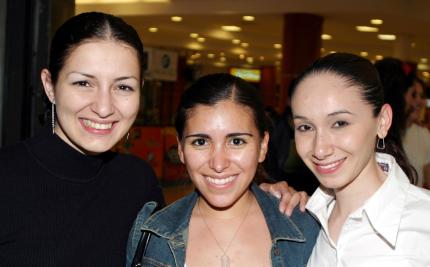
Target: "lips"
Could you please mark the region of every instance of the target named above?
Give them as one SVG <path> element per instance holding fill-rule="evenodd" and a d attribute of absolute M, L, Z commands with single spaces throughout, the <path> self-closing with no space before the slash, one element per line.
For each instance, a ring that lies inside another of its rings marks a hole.
<path fill-rule="evenodd" d="M 91 133 L 102 135 L 110 134 L 112 131 L 114 127 L 115 123 L 113 122 L 107 122 L 105 123 L 97 122 L 87 119 L 80 119 L 80 121 L 85 130 Z"/>
<path fill-rule="evenodd" d="M 225 186 L 233 182 L 237 177 L 237 175 L 234 175 L 223 178 L 215 178 L 207 176 L 205 176 L 206 181 L 208 181 L 211 185 L 218 186 Z"/>
<path fill-rule="evenodd" d="M 82 119 L 83 123 L 85 126 L 93 128 L 98 130 L 102 130 L 111 129 L 113 124 L 114 123 L 97 123 L 87 119 Z"/>
<path fill-rule="evenodd" d="M 346 158 L 344 158 L 339 160 L 327 163 L 314 163 L 316 170 L 321 174 L 330 174 L 336 172 L 342 165 Z"/>

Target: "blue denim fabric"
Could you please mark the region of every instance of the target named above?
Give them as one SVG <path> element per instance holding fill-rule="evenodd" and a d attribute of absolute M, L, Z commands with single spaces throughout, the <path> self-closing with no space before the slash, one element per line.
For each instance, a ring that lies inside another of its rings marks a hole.
<path fill-rule="evenodd" d="M 151 236 L 147 250 L 143 260 L 143 266 L 173 266 L 180 267 L 184 266 L 189 222 L 192 211 L 198 198 L 198 194 L 194 192 L 149 217 L 156 204 L 152 202 L 145 205 L 139 213 L 131 232 L 128 243 L 127 252 L 127 259 L 126 266 L 130 267 L 142 230 L 150 232 Z M 308 212 L 302 213 L 297 207 L 290 218 L 280 213 L 278 209 L 279 201 L 278 199 L 262 191 L 256 184 L 252 184 L 251 189 L 255 196 L 262 210 L 271 235 L 272 243 L 272 247 L 270 253 L 273 267 L 286 267 L 305 266 L 311 253 L 320 229 L 318 222 Z"/>

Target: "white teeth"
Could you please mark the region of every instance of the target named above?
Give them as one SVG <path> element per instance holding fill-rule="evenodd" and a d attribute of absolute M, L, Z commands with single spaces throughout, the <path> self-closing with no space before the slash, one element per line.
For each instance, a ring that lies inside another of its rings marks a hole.
<path fill-rule="evenodd" d="M 341 161 L 337 161 L 328 165 L 320 165 L 318 166 L 322 169 L 329 169 L 333 168 L 339 164 L 340 162 Z"/>
<path fill-rule="evenodd" d="M 209 177 L 205 177 L 209 182 L 217 185 L 224 185 L 234 180 L 235 178 L 235 176 L 231 176 L 226 178 L 220 179 L 218 179 Z"/>
<path fill-rule="evenodd" d="M 86 119 L 83 119 L 83 122 L 85 126 L 100 130 L 112 129 L 112 123 L 103 124 L 99 123 L 96 123 Z"/>

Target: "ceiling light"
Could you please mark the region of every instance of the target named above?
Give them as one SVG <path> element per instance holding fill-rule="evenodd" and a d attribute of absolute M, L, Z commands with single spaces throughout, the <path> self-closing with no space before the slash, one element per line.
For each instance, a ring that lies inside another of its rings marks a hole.
<path fill-rule="evenodd" d="M 426 58 L 420 58 L 420 62 L 423 63 L 427 63 L 428 61 L 428 59 Z"/>
<path fill-rule="evenodd" d="M 220 59 L 218 59 L 222 62 L 225 62 L 226 61 L 226 57 L 220 57 Z"/>
<path fill-rule="evenodd" d="M 383 56 L 381 55 L 376 55 L 375 58 L 377 60 L 382 60 L 383 58 Z"/>
<path fill-rule="evenodd" d="M 233 39 L 232 42 L 234 44 L 239 44 L 241 41 L 238 39 Z"/>
<path fill-rule="evenodd" d="M 278 43 L 276 43 L 272 46 L 277 49 L 281 49 L 282 47 L 282 45 Z"/>
<path fill-rule="evenodd" d="M 171 21 L 176 22 L 180 22 L 184 19 L 182 17 L 178 16 L 172 16 L 171 19 Z"/>
<path fill-rule="evenodd" d="M 221 27 L 223 30 L 231 32 L 237 32 L 241 31 L 241 28 L 239 26 L 231 25 L 225 25 Z"/>
<path fill-rule="evenodd" d="M 224 57 L 225 55 L 225 53 L 224 52 L 220 52 L 220 57 Z"/>
<path fill-rule="evenodd" d="M 277 55 L 276 53 L 276 58 L 278 59 L 282 59 L 283 56 L 282 53 L 278 53 Z"/>
<path fill-rule="evenodd" d="M 380 30 L 376 27 L 364 26 L 356 26 L 356 30 L 362 32 L 377 32 Z"/>
<path fill-rule="evenodd" d="M 147 30 L 149 30 L 149 32 L 156 33 L 154 32 L 158 32 L 158 28 L 156 27 L 151 27 Z"/>
<path fill-rule="evenodd" d="M 379 25 L 383 24 L 383 20 L 381 19 L 372 19 L 371 18 L 370 23 L 374 25 Z"/>
<path fill-rule="evenodd" d="M 140 2 L 149 3 L 168 3 L 171 1 L 169 0 L 75 0 L 75 4 L 117 4 L 136 3 Z"/>
<path fill-rule="evenodd" d="M 333 50 L 328 53 L 332 54 L 337 52 Z"/>
<path fill-rule="evenodd" d="M 241 46 L 245 48 L 249 46 L 249 44 L 245 42 L 244 42 L 240 44 L 242 45 Z"/>
<path fill-rule="evenodd" d="M 321 54 L 325 53 L 326 49 L 325 51 L 325 48 L 320 48 L 320 52 Z"/>
<path fill-rule="evenodd" d="M 360 56 L 363 57 L 367 57 L 368 56 L 368 52 L 364 51 L 362 51 L 361 53 L 360 51 Z"/>
<path fill-rule="evenodd" d="M 168 3 L 171 1 L 169 0 L 141 0 L 141 2 L 148 3 Z"/>
<path fill-rule="evenodd" d="M 245 55 L 244 54 L 240 54 L 239 57 L 239 58 L 243 60 L 244 58 L 245 60 Z"/>
<path fill-rule="evenodd" d="M 188 43 L 186 46 L 186 48 L 190 49 L 191 50 L 202 50 L 203 48 L 204 47 L 200 44 L 196 42 L 190 42 L 192 43 Z"/>
<path fill-rule="evenodd" d="M 243 16 L 242 19 L 245 21 L 254 21 L 255 19 L 255 17 L 253 16 L 245 15 L 247 16 Z"/>
<path fill-rule="evenodd" d="M 203 37 L 198 37 L 197 40 L 199 42 L 205 42 L 205 38 Z"/>
<path fill-rule="evenodd" d="M 378 39 L 383 40 L 390 40 L 388 41 L 396 40 L 396 35 L 392 34 L 378 34 Z"/>
<path fill-rule="evenodd" d="M 332 38 L 332 36 L 328 34 L 322 34 L 321 37 L 322 40 L 331 40 Z"/>
<path fill-rule="evenodd" d="M 429 68 L 430 67 L 426 64 L 420 63 L 417 65 L 417 69 L 421 71 L 428 70 Z"/>
<path fill-rule="evenodd" d="M 196 38 L 200 35 L 197 33 L 190 33 L 190 37 L 192 38 Z"/>
<path fill-rule="evenodd" d="M 247 63 L 252 64 L 254 62 L 254 58 L 252 57 L 247 57 L 246 60 Z"/>
<path fill-rule="evenodd" d="M 260 56 L 259 59 L 260 61 L 264 61 L 265 57 L 264 59 L 264 56 Z"/>
<path fill-rule="evenodd" d="M 426 78 L 430 78 L 430 73 L 426 71 L 425 71 L 421 73 L 423 74 L 422 75 Z"/>
<path fill-rule="evenodd" d="M 227 65 L 223 62 L 214 62 L 213 65 L 217 67 L 224 67 Z"/>
<path fill-rule="evenodd" d="M 208 56 L 207 57 L 212 59 L 216 56 L 214 55 L 216 54 L 210 53 L 206 55 Z"/>

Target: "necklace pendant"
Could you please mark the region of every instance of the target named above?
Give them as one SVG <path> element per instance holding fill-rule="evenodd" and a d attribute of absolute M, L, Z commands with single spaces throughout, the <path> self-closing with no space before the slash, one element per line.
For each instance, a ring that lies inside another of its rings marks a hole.
<path fill-rule="evenodd" d="M 230 260 L 228 256 L 229 255 L 223 254 L 221 257 L 221 266 L 224 267 L 230 267 Z"/>

